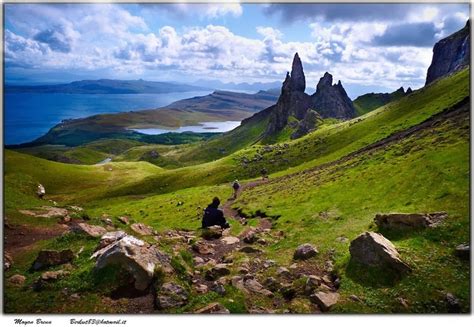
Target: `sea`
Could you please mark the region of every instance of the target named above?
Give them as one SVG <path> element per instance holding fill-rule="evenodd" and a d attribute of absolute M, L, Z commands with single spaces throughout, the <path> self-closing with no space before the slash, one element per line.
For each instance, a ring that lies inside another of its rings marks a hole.
<path fill-rule="evenodd" d="M 4 100 L 3 125 L 4 141 L 5 145 L 19 144 L 32 141 L 48 132 L 50 128 L 66 119 L 82 118 L 98 114 L 125 112 L 146 109 L 154 109 L 168 105 L 178 100 L 207 95 L 211 91 L 194 91 L 190 92 L 180 92 L 161 94 L 73 94 L 51 93 L 4 93 Z M 222 126 L 207 126 L 206 130 L 214 132 L 222 131 Z M 148 133 L 156 133 L 161 131 L 148 131 Z"/>

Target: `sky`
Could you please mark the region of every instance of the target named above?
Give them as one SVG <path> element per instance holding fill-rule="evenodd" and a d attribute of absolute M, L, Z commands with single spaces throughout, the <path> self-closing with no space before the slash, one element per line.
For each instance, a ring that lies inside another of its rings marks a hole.
<path fill-rule="evenodd" d="M 99 4 L 5 4 L 4 46 L 6 83 L 25 84 L 70 82 L 75 80 L 107 78 L 118 79 L 139 79 L 188 83 L 201 79 L 218 80 L 225 82 L 265 82 L 282 81 L 291 64 L 295 51 L 300 54 L 307 81 L 306 93 L 312 94 L 320 77 L 327 71 L 333 75 L 336 83 L 340 79 L 351 97 L 367 92 L 393 91 L 401 86 L 416 89 L 424 85 L 427 69 L 431 61 L 433 44 L 463 27 L 470 14 L 468 4 L 242 4 L 237 2 L 217 4 Z"/>

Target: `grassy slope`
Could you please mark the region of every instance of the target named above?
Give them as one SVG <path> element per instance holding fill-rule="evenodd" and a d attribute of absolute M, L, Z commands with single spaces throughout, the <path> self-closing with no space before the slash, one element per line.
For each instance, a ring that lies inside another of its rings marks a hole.
<path fill-rule="evenodd" d="M 404 90 L 398 90 L 389 94 L 385 93 L 371 93 L 365 94 L 359 97 L 353 101 L 354 106 L 356 110 L 356 116 L 361 116 L 374 110 L 390 102 L 395 101 L 405 96 Z"/>
<path fill-rule="evenodd" d="M 288 263 L 297 244 L 309 242 L 318 246 L 322 259 L 328 256 L 330 251 L 335 250 L 336 266 L 342 276 L 341 293 L 344 298 L 337 311 L 365 312 L 387 312 L 404 310 L 395 299 L 400 296 L 408 300 L 412 311 L 421 312 L 445 311 L 441 291 L 451 292 L 462 299 L 463 309 L 467 310 L 469 303 L 469 264 L 461 261 L 452 254 L 456 245 L 469 240 L 469 117 L 465 115 L 462 124 L 447 122 L 440 126 L 404 140 L 383 150 L 356 158 L 346 163 L 318 171 L 305 172 L 288 178 L 275 179 L 266 185 L 258 187 L 244 194 L 236 205 L 248 212 L 263 211 L 270 215 L 281 215 L 275 226 L 286 233 L 286 239 L 268 250 L 276 260 L 284 264 Z M 403 234 L 386 234 L 400 250 L 402 257 L 415 268 L 412 274 L 394 285 L 388 283 L 379 275 L 365 275 L 363 271 L 349 265 L 348 243 L 337 242 L 336 238 L 342 236 L 352 239 L 362 232 L 375 228 L 372 221 L 377 212 L 429 212 L 447 211 L 450 217 L 443 226 L 432 230 Z M 365 304 L 356 304 L 348 298 L 352 293 L 365 300 Z"/>

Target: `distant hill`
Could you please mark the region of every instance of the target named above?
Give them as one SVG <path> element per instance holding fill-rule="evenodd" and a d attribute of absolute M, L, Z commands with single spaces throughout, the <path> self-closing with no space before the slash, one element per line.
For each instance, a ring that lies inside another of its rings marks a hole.
<path fill-rule="evenodd" d="M 356 98 L 353 102 L 356 112 L 356 116 L 361 116 L 390 102 L 401 98 L 413 92 L 409 87 L 405 93 L 403 87 L 400 87 L 399 89 L 391 93 L 368 93 L 360 96 Z"/>
<path fill-rule="evenodd" d="M 264 83 L 259 82 L 253 83 L 249 83 L 245 82 L 241 83 L 224 83 L 218 80 L 207 80 L 201 79 L 191 84 L 198 86 L 207 87 L 213 89 L 233 90 L 240 91 L 244 90 L 247 91 L 254 91 L 256 92 L 262 90 L 276 89 L 281 90 L 281 81 L 268 82 Z"/>
<path fill-rule="evenodd" d="M 44 85 L 27 86 L 23 85 L 6 85 L 4 90 L 8 93 L 60 93 L 83 94 L 122 94 L 161 93 L 184 92 L 202 90 L 211 90 L 204 86 L 190 85 L 166 82 L 158 82 L 141 80 L 122 80 L 100 79 L 98 80 L 87 80 L 77 81 L 66 84 Z"/>

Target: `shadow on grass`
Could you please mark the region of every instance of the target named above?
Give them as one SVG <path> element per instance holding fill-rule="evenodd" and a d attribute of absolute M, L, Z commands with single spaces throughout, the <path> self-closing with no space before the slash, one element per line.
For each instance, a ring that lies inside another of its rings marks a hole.
<path fill-rule="evenodd" d="M 378 288 L 391 287 L 395 285 L 400 281 L 403 276 L 398 272 L 389 268 L 370 267 L 361 264 L 351 259 L 346 269 L 346 276 L 355 282 L 361 285 L 368 287 Z"/>

